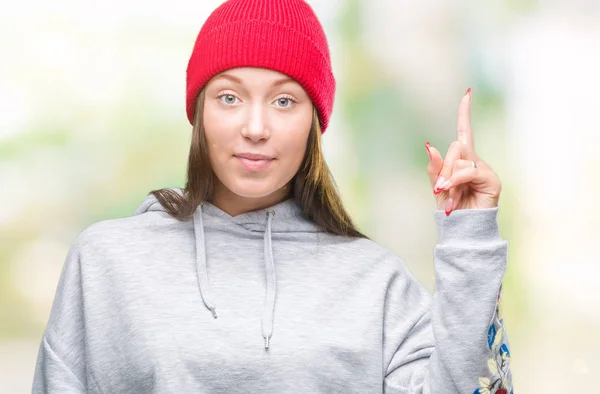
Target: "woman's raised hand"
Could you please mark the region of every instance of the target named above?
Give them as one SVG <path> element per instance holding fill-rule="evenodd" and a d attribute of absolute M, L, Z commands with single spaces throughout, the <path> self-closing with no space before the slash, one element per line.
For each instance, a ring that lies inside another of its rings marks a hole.
<path fill-rule="evenodd" d="M 444 159 L 438 150 L 427 142 L 426 147 L 430 159 L 428 167 L 428 174 L 437 202 L 437 209 L 444 209 L 447 216 L 455 209 L 471 209 L 492 208 L 497 206 L 501 189 L 500 179 L 490 166 L 485 163 L 474 151 L 474 141 L 470 118 L 471 89 L 469 88 L 460 102 L 458 110 L 457 139 L 451 143 Z"/>

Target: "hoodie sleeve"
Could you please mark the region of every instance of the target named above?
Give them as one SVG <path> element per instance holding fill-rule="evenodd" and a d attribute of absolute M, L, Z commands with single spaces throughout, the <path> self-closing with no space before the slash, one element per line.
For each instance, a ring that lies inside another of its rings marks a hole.
<path fill-rule="evenodd" d="M 77 240 L 70 248 L 61 272 L 48 323 L 40 344 L 33 380 L 32 393 L 83 393 L 87 392 L 84 346 L 84 324 L 82 287 L 80 273 L 80 244 Z"/>
<path fill-rule="evenodd" d="M 501 301 L 502 280 L 507 264 L 507 241 L 503 240 L 499 233 L 497 217 L 499 207 L 485 209 L 468 209 L 453 211 L 448 217 L 441 209 L 434 212 L 439 235 L 439 242 L 434 248 L 435 290 L 433 298 L 410 272 L 400 274 L 389 283 L 386 299 L 384 329 L 384 359 L 385 365 L 384 394 L 512 394 L 512 377 L 509 368 L 510 355 L 508 340 L 502 316 Z"/>

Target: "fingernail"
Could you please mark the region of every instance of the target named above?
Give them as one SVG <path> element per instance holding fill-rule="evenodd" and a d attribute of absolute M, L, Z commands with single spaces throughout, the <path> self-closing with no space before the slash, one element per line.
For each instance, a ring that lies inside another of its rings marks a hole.
<path fill-rule="evenodd" d="M 435 185 L 434 188 L 434 192 L 439 189 L 441 184 L 447 180 L 442 176 L 440 176 L 437 180 Z"/>
<path fill-rule="evenodd" d="M 430 143 L 428 142 L 426 142 L 425 145 L 429 158 L 430 162 L 432 158 L 430 151 Z"/>
<path fill-rule="evenodd" d="M 447 190 L 450 185 L 451 185 L 451 181 L 449 179 L 447 180 L 446 180 L 442 183 L 434 190 L 434 194 L 438 194 L 443 190 Z"/>
<path fill-rule="evenodd" d="M 448 185 L 449 187 L 451 183 L 450 180 L 447 180 L 439 186 L 439 189 L 444 189 L 448 188 Z"/>
<path fill-rule="evenodd" d="M 472 89 L 470 88 L 468 88 L 465 94 L 469 96 L 469 101 L 471 100 L 472 96 Z"/>
<path fill-rule="evenodd" d="M 452 209 L 453 202 L 452 198 L 448 198 L 446 205 L 445 212 L 445 213 L 447 217 L 450 213 Z"/>

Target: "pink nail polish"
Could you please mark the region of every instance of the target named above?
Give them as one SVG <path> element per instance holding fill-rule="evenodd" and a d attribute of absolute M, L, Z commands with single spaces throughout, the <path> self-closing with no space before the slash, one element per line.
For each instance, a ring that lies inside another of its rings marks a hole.
<path fill-rule="evenodd" d="M 435 186 L 434 185 L 434 190 L 439 189 L 441 185 L 446 179 L 442 176 L 440 176 L 437 180 Z"/>
<path fill-rule="evenodd" d="M 445 212 L 446 216 L 448 216 L 452 210 L 453 200 L 452 198 L 448 198 L 446 205 Z"/>
<path fill-rule="evenodd" d="M 425 143 L 425 147 L 426 147 L 430 162 L 432 159 L 432 157 L 430 151 L 430 144 L 431 143 L 427 142 Z"/>

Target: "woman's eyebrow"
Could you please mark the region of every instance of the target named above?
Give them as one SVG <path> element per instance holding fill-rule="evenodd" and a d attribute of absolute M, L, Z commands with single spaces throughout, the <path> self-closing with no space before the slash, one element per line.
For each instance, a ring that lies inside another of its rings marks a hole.
<path fill-rule="evenodd" d="M 234 83 L 241 84 L 242 84 L 242 80 L 234 76 L 227 74 L 221 74 L 214 78 L 217 79 L 226 79 Z"/>
<path fill-rule="evenodd" d="M 295 80 L 291 78 L 287 77 L 273 82 L 272 86 L 274 87 L 279 86 L 283 84 L 291 82 L 295 82 Z"/>

